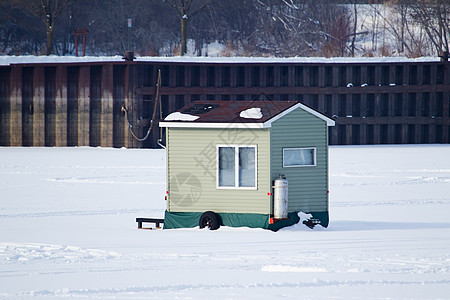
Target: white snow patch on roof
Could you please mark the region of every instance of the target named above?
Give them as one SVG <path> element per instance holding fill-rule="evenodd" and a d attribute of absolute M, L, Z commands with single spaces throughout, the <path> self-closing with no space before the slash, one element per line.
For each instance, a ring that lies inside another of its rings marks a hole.
<path fill-rule="evenodd" d="M 243 111 L 241 111 L 240 116 L 241 118 L 256 119 L 260 119 L 264 116 L 263 115 L 260 108 L 251 108 Z"/>
<path fill-rule="evenodd" d="M 170 114 L 163 120 L 168 121 L 194 121 L 199 118 L 198 116 L 194 116 L 189 114 L 185 114 L 180 112 L 175 112 Z"/>

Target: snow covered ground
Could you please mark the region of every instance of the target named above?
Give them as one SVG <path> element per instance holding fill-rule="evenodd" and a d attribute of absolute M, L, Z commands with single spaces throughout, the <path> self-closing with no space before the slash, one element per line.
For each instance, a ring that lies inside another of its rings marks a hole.
<path fill-rule="evenodd" d="M 193 229 L 167 230 L 137 230 L 135 217 L 162 217 L 165 206 L 165 150 L 136 150 L 89 148 L 0 148 L 0 299 L 61 298 L 116 299 L 183 299 L 187 298 L 246 299 L 450 299 L 450 145 L 418 145 L 414 146 L 360 146 L 330 147 L 330 227 L 311 230 L 300 224 L 275 232 L 256 229 L 223 227 L 216 231 Z"/>

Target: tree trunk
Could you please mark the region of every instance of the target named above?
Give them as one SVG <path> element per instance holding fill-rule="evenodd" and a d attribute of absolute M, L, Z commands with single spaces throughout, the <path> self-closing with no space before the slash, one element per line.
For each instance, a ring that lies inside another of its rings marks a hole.
<path fill-rule="evenodd" d="M 47 27 L 47 33 L 46 50 L 46 54 L 47 56 L 51 54 L 52 54 L 52 48 L 53 32 L 53 28 L 54 27 L 51 26 Z"/>
<path fill-rule="evenodd" d="M 355 0 L 354 5 L 354 23 L 353 32 L 353 36 L 351 44 L 351 56 L 354 57 L 355 53 L 355 43 L 356 39 L 357 23 L 357 5 Z"/>
<path fill-rule="evenodd" d="M 184 13 L 181 18 L 181 56 L 183 56 L 187 54 L 187 24 L 188 20 L 186 15 Z"/>

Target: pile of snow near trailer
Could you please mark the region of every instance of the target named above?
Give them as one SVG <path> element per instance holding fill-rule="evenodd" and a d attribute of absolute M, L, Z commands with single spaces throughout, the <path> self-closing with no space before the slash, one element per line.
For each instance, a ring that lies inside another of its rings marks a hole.
<path fill-rule="evenodd" d="M 165 209 L 165 151 L 88 148 L 0 148 L 0 299 L 62 298 L 105 299 L 161 299 L 209 297 L 219 299 L 243 298 L 327 299 L 331 298 L 362 299 L 446 299 L 450 293 L 450 195 L 450 174 L 449 145 L 417 145 L 413 146 L 356 146 L 330 147 L 330 223 L 327 229 L 317 226 L 312 230 L 300 223 L 275 232 L 259 229 L 221 227 L 216 231 L 194 229 L 138 230 L 134 219 L 139 215 L 162 217 Z"/>

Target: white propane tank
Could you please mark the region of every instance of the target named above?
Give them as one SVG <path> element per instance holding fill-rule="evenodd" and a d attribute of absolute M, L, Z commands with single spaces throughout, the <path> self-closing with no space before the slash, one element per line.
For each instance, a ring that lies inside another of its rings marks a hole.
<path fill-rule="evenodd" d="M 274 181 L 274 218 L 277 219 L 286 219 L 288 216 L 288 180 L 283 176 L 285 175 L 280 175 L 280 178 Z"/>

